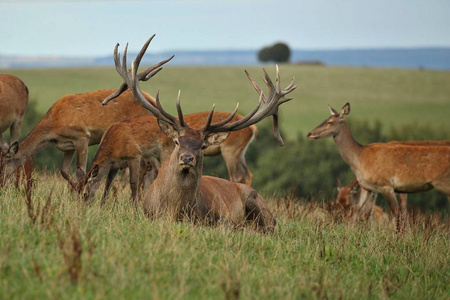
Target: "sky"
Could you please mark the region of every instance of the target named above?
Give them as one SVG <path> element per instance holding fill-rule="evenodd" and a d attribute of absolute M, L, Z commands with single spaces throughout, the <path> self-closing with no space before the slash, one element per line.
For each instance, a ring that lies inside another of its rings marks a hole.
<path fill-rule="evenodd" d="M 130 50 L 137 52 L 150 35 L 157 34 L 149 50 L 155 52 L 183 50 L 257 50 L 281 41 L 286 43 L 293 49 L 305 50 L 401 47 L 450 47 L 450 0 L 307 0 L 213 0 L 179 1 L 164 0 L 154 1 L 109 1 L 0 0 L 0 55 L 13 56 L 110 56 L 116 43 L 123 45 L 128 42 Z"/>

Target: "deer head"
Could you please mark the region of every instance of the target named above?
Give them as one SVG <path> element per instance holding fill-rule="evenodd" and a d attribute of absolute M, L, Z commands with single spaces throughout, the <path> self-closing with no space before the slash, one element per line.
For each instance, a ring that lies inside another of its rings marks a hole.
<path fill-rule="evenodd" d="M 329 105 L 331 116 L 327 118 L 327 119 L 315 128 L 310 132 L 309 132 L 307 136 L 310 140 L 328 137 L 331 136 L 335 136 L 339 133 L 344 122 L 345 118 L 350 112 L 350 104 L 346 103 L 343 107 L 340 114 L 333 108 Z"/>

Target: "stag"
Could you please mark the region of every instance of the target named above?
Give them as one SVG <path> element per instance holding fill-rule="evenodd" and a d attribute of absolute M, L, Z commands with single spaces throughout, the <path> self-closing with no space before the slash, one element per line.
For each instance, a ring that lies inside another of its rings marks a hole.
<path fill-rule="evenodd" d="M 106 176 L 107 178 L 102 200 L 103 205 L 109 193 L 113 181 L 118 171 L 128 167 L 132 201 L 137 201 L 138 188 L 143 185 L 143 191 L 147 188 L 149 183 L 154 177 L 163 161 L 171 154 L 175 146 L 171 139 L 161 132 L 156 117 L 149 115 L 143 115 L 113 124 L 104 135 L 87 175 L 81 180 L 80 187 L 84 190 L 83 194 L 84 200 L 89 202 L 93 199 L 102 179 Z M 222 154 L 228 168 L 231 181 L 245 183 L 251 186 L 252 175 L 246 166 L 244 155 L 246 149 L 256 132 L 256 125 L 232 132 L 224 142 L 217 146 L 210 146 L 203 151 L 205 156 Z M 207 121 L 208 111 L 184 116 L 186 123 L 193 128 L 199 128 Z M 225 119 L 230 113 L 215 113 L 213 121 L 215 122 Z M 236 115 L 232 120 L 241 120 L 242 116 Z M 146 175 L 149 180 L 143 180 Z"/>
<path fill-rule="evenodd" d="M 3 150 L 7 150 L 9 146 L 4 139 L 3 134 L 9 127 L 10 131 L 10 145 L 18 141 L 20 134 L 24 116 L 28 103 L 29 92 L 27 86 L 18 78 L 12 75 L 6 74 L 0 74 L 0 154 Z"/>
<path fill-rule="evenodd" d="M 281 91 L 278 67 L 275 86 L 265 70 L 265 81 L 271 91 L 267 97 L 250 75 L 246 73 L 253 86 L 260 96 L 259 103 L 249 114 L 238 120 L 231 122 L 237 111 L 238 107 L 226 118 L 213 124 L 214 105 L 208 116 L 206 123 L 199 129 L 191 128 L 186 122 L 182 112 L 179 95 L 177 102 L 178 119 L 171 115 L 163 109 L 159 100 L 159 93 L 156 94 L 156 107 L 145 100 L 139 86 L 139 79 L 136 75 L 141 59 L 149 44 L 145 44 L 131 66 L 131 71 L 127 70 L 126 59 L 127 45 L 125 49 L 122 63 L 120 63 L 119 54 L 115 50 L 115 59 L 116 69 L 135 96 L 137 101 L 157 117 L 158 124 L 162 132 L 174 141 L 175 147 L 171 154 L 163 163 L 155 180 L 148 190 L 144 200 L 143 207 L 146 215 L 154 217 L 165 216 L 172 220 L 179 220 L 185 217 L 195 221 L 216 223 L 221 220 L 232 226 L 237 226 L 247 221 L 252 221 L 265 232 L 273 232 L 276 222 L 267 205 L 259 194 L 248 185 L 231 182 L 227 180 L 208 176 L 202 176 L 203 158 L 203 152 L 207 147 L 220 145 L 228 136 L 231 131 L 236 131 L 250 126 L 271 115 L 273 116 L 273 124 L 274 134 L 282 144 L 282 140 L 278 127 L 278 106 L 290 100 L 284 96 L 296 89 L 293 82 L 285 89 Z M 261 101 L 265 102 L 260 110 Z"/>
<path fill-rule="evenodd" d="M 428 145 L 418 145 L 414 142 L 406 143 L 375 143 L 367 145 L 361 145 L 355 141 L 345 120 L 346 116 L 350 113 L 350 104 L 346 103 L 340 113 L 330 107 L 331 116 L 306 135 L 311 140 L 332 136 L 344 161 L 349 164 L 359 183 L 363 189 L 374 192 L 381 193 L 389 203 L 391 210 L 397 218 L 397 232 L 403 232 L 406 218 L 406 201 L 401 201 L 399 207 L 395 193 L 415 193 L 435 189 L 450 197 L 450 147 L 446 146 L 436 145 L 432 142 Z"/>

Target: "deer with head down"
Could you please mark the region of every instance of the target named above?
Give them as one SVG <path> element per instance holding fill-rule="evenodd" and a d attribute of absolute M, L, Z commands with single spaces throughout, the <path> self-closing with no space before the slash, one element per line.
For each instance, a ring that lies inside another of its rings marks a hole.
<path fill-rule="evenodd" d="M 0 74 L 0 154 L 3 150 L 7 150 L 9 146 L 4 139 L 3 134 L 8 128 L 10 131 L 10 145 L 18 141 L 20 134 L 24 116 L 28 103 L 29 92 L 27 87 L 24 82 L 15 76 L 7 74 Z"/>
<path fill-rule="evenodd" d="M 175 147 L 171 154 L 163 163 L 155 180 L 147 192 L 143 204 L 144 212 L 148 215 L 154 217 L 164 216 L 174 220 L 179 220 L 185 217 L 201 222 L 216 223 L 221 220 L 233 226 L 237 226 L 252 220 L 258 227 L 267 232 L 273 232 L 276 222 L 263 198 L 253 189 L 247 185 L 209 176 L 202 176 L 203 158 L 203 151 L 210 146 L 218 145 L 226 139 L 231 131 L 236 131 L 250 126 L 271 115 L 273 115 L 274 133 L 278 140 L 282 141 L 278 128 L 278 106 L 290 100 L 284 96 L 296 88 L 294 81 L 283 91 L 280 87 L 278 68 L 275 86 L 266 72 L 265 81 L 271 91 L 267 97 L 248 73 L 246 73 L 260 97 L 259 103 L 249 114 L 238 120 L 231 122 L 237 111 L 238 106 L 227 118 L 213 124 L 214 106 L 211 111 L 204 126 L 198 129 L 191 128 L 185 121 L 180 104 L 180 96 L 177 101 L 178 118 L 171 115 L 163 109 L 159 100 L 159 94 L 156 95 L 156 107 L 145 100 L 139 87 L 139 79 L 136 75 L 142 55 L 138 55 L 133 63 L 130 72 L 126 69 L 126 47 L 122 62 L 116 57 L 116 69 L 141 104 L 156 116 L 160 128 L 163 133 L 173 140 Z M 140 52 L 145 53 L 147 45 Z M 260 110 L 261 101 L 265 102 Z"/>
<path fill-rule="evenodd" d="M 119 89 L 121 96 L 106 108 L 101 103 L 107 96 L 112 94 L 116 90 L 100 90 L 87 93 L 66 95 L 56 101 L 39 122 L 22 141 L 12 143 L 6 153 L 5 174 L 8 178 L 20 166 L 24 164 L 27 158 L 32 156 L 48 145 L 52 145 L 64 153 L 61 169 L 61 173 L 73 189 L 78 190 L 78 182 L 83 176 L 86 170 L 88 146 L 98 144 L 107 128 L 116 122 L 132 117 L 149 113 L 136 102 L 132 93 L 126 90 L 127 86 L 122 84 Z M 136 76 L 145 81 L 151 78 L 160 71 L 165 63 L 171 60 L 173 56 L 149 68 Z M 77 158 L 77 166 L 76 175 L 78 180 L 73 179 L 69 172 L 70 164 L 76 152 Z M 143 93 L 144 97 L 149 101 L 155 101 L 150 95 Z"/>
<path fill-rule="evenodd" d="M 406 219 L 406 201 L 401 201 L 399 207 L 395 193 L 413 193 L 435 189 L 450 197 L 450 147 L 430 144 L 419 145 L 412 143 L 375 143 L 367 145 L 361 145 L 355 141 L 345 120 L 346 116 L 350 113 L 350 104 L 346 103 L 340 113 L 330 107 L 331 116 L 306 135 L 310 139 L 318 139 L 332 136 L 344 161 L 349 164 L 359 183 L 364 190 L 381 193 L 388 202 L 397 219 L 397 232 L 403 232 Z"/>

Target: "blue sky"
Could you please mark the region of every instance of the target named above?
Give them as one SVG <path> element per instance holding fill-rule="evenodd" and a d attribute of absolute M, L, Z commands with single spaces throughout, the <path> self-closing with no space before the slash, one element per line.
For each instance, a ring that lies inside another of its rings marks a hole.
<path fill-rule="evenodd" d="M 342 0 L 338 1 L 266 0 L 257 0 L 137 1 L 84 1 L 0 0 L 0 55 L 33 55 L 106 56 L 111 54 L 116 43 L 130 43 L 131 50 L 138 50 L 150 35 L 157 34 L 149 51 L 237 49 L 257 49 L 281 41 L 296 49 L 328 49 L 441 46 L 450 47 L 450 0 Z"/>

